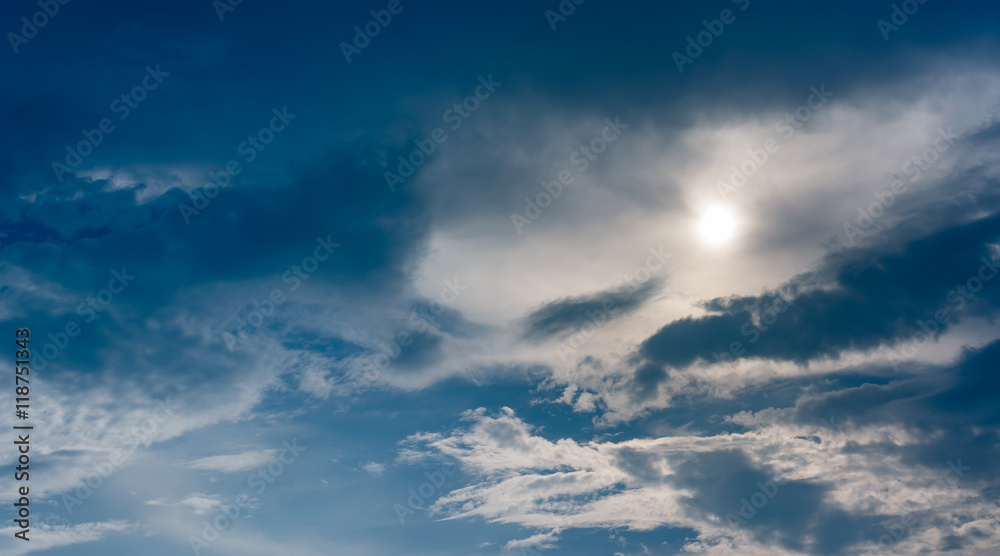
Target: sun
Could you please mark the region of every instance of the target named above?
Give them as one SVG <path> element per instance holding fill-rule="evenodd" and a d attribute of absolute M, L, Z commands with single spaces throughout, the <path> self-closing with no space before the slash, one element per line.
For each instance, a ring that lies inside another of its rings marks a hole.
<path fill-rule="evenodd" d="M 698 226 L 700 234 L 704 242 L 714 245 L 720 245 L 729 241 L 734 235 L 736 228 L 736 219 L 732 211 L 726 207 L 718 206 L 714 206 L 707 209 L 702 215 Z"/>

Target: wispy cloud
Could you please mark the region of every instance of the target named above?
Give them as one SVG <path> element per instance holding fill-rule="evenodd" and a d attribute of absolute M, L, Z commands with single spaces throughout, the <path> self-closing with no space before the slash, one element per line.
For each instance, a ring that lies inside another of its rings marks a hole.
<path fill-rule="evenodd" d="M 190 469 L 213 471 L 224 473 L 235 473 L 254 469 L 266 465 L 274 459 L 279 450 L 269 449 L 243 452 L 238 454 L 211 456 L 185 463 L 184 466 Z"/>

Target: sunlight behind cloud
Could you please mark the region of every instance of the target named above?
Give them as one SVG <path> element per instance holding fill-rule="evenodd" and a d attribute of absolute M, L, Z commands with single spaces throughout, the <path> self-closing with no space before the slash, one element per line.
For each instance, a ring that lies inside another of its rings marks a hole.
<path fill-rule="evenodd" d="M 711 207 L 704 212 L 701 217 L 698 224 L 699 235 L 706 243 L 714 245 L 720 245 L 729 241 L 734 235 L 737 228 L 737 221 L 732 211 L 725 207 L 716 205 Z"/>

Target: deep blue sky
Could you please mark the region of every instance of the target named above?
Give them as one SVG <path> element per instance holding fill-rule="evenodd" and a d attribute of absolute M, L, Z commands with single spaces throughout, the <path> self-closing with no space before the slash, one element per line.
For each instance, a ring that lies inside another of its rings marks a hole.
<path fill-rule="evenodd" d="M 11 2 L 0 7 L 5 36 L 0 93 L 0 330 L 30 328 L 32 357 L 32 541 L 23 542 L 9 521 L 0 543 L 2 554 L 434 555 L 853 554 L 994 554 L 998 543 L 998 411 L 1000 211 L 1000 55 L 998 7 L 987 2 L 603 2 L 261 2 Z M 18 483 L 10 472 L 0 483 L 0 498 L 10 507 Z M 366 25 L 374 32 L 346 60 L 344 51 Z M 14 405 L 13 389 L 0 389 L 4 408 Z M 2 465 L 14 469 L 14 452 L 4 450 Z"/>

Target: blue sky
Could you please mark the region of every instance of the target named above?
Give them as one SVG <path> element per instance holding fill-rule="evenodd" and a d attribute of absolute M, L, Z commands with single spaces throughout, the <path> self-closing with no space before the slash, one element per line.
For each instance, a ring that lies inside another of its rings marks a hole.
<path fill-rule="evenodd" d="M 1000 300 L 1000 55 L 996 5 L 969 1 L 797 3 L 744 0 L 676 4 L 653 2 L 273 2 L 185 1 L 162 4 L 16 0 L 0 7 L 5 36 L 0 93 L 0 319 L 4 335 L 31 329 L 31 542 L 9 521 L 0 540 L 2 554 L 411 555 L 602 555 L 993 554 L 998 543 Z M 3 450 L 0 498 L 13 509 L 15 452 Z M 0 389 L 6 423 L 13 425 L 14 389 Z"/>

